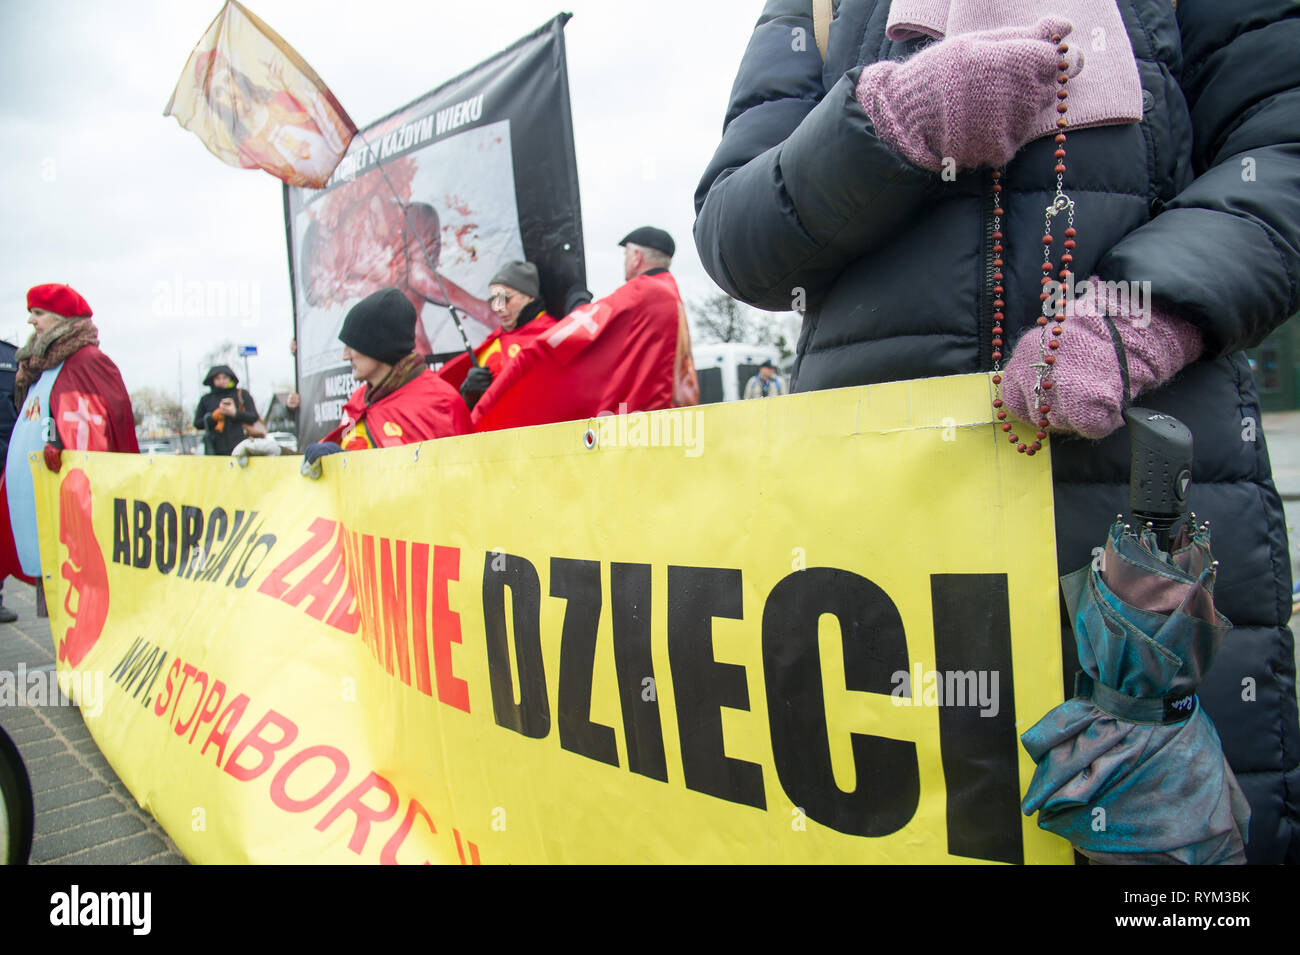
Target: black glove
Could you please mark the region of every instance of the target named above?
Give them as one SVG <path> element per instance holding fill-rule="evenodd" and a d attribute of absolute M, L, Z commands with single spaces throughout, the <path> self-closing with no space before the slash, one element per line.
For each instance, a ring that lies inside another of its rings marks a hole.
<path fill-rule="evenodd" d="M 331 442 L 319 442 L 308 445 L 304 453 L 305 462 L 309 465 L 313 464 L 323 456 L 339 453 L 343 451 L 339 444 Z"/>
<path fill-rule="evenodd" d="M 588 304 L 593 300 L 593 294 L 587 289 L 580 285 L 576 285 L 570 288 L 566 294 L 565 301 L 565 315 L 569 314 L 577 308 L 583 305 Z"/>
<path fill-rule="evenodd" d="M 477 366 L 470 369 L 461 387 L 460 392 L 468 407 L 473 408 L 492 383 L 493 377 L 490 370 L 482 366 Z"/>

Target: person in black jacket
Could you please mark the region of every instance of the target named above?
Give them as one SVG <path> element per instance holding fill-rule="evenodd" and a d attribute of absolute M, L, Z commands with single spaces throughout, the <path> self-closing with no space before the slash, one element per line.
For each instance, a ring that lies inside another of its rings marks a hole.
<path fill-rule="evenodd" d="M 205 454 L 229 456 L 235 447 L 246 437 L 245 431 L 254 432 L 260 430 L 260 434 L 250 434 L 246 436 L 264 436 L 265 430 L 252 398 L 248 392 L 238 388 L 238 378 L 228 366 L 220 365 L 211 368 L 202 383 L 212 390 L 200 398 L 195 414 L 194 427 L 205 429 Z"/>
<path fill-rule="evenodd" d="M 1075 203 L 1069 280 L 1081 294 L 1066 312 L 1056 374 L 1061 384 L 1049 405 L 1058 569 L 1063 575 L 1085 565 L 1116 513 L 1128 511 L 1129 443 L 1119 411 L 1134 399 L 1183 420 L 1196 438 L 1190 507 L 1215 527 L 1216 605 L 1235 625 L 1198 694 L 1253 810 L 1247 856 L 1254 863 L 1300 862 L 1300 750 L 1286 527 L 1261 433 L 1257 389 L 1242 350 L 1257 344 L 1300 307 L 1300 7 L 1287 0 L 1115 0 L 1066 0 L 1051 7 L 1073 21 L 1036 36 L 1032 22 L 998 24 L 1015 36 L 963 35 L 963 22 L 1006 9 L 997 3 L 839 0 L 830 23 L 824 63 L 813 40 L 813 0 L 768 0 L 754 31 L 727 108 L 723 138 L 697 189 L 695 237 L 706 270 L 729 294 L 765 309 L 805 311 L 792 388 L 801 391 L 1003 369 L 1005 404 L 1033 422 L 1006 421 L 1029 451 L 1040 430 L 1031 365 L 1039 359 L 1045 211 L 1058 193 L 1056 164 L 1064 165 L 1063 190 Z M 1065 63 L 1066 144 L 1036 118 L 1054 103 L 1057 64 L 1048 43 L 1059 28 L 1076 48 Z M 1117 305 L 1105 284 L 1150 291 L 1141 308 Z M 1067 681 L 1073 676 L 1074 638 L 1062 629 Z M 1065 222 L 1051 218 L 1058 262 Z M 1120 107 L 1089 116 L 1088 107 L 1111 98 Z M 956 113 L 935 110 L 935 102 L 961 105 Z"/>
<path fill-rule="evenodd" d="M 0 474 L 2 474 L 6 462 L 9 440 L 18 415 L 13 401 L 15 376 L 17 369 L 16 346 L 6 341 L 0 341 Z M 0 623 L 11 623 L 17 621 L 17 613 L 3 606 L 3 589 L 4 577 L 0 575 Z M 8 506 L 0 500 L 0 506 Z M 3 533 L 8 533 L 7 527 Z"/>

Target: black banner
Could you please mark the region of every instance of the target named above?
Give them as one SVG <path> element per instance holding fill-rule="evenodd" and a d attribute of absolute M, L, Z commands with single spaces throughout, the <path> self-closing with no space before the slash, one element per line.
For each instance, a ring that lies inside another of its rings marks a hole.
<path fill-rule="evenodd" d="M 448 299 L 457 308 L 471 343 L 478 344 L 498 323 L 486 304 L 489 279 L 505 261 L 524 258 L 541 270 L 543 299 L 553 311 L 562 311 L 566 292 L 585 283 L 585 259 L 563 33 L 568 14 L 562 14 L 511 47 L 365 129 L 356 138 L 324 190 L 285 187 L 284 202 L 294 309 L 298 388 L 302 399 L 298 422 L 299 447 L 318 440 L 334 427 L 355 384 L 337 336 L 348 309 L 379 287 L 395 286 L 408 296 L 418 313 L 417 348 L 425 354 L 449 353 L 464 347 L 446 306 Z M 428 265 L 422 245 L 438 268 L 436 276 Z"/>

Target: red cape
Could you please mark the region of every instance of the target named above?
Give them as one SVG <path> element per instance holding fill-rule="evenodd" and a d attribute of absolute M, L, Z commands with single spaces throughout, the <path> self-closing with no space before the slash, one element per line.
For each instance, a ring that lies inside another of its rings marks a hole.
<path fill-rule="evenodd" d="M 607 297 L 575 310 L 529 344 L 493 383 L 474 408 L 472 418 L 475 432 L 596 417 L 600 412 L 629 413 L 695 403 L 692 387 L 681 387 L 674 377 L 685 372 L 678 356 L 680 339 L 689 355 L 689 334 L 678 288 L 670 273 L 662 271 L 634 278 Z"/>
<path fill-rule="evenodd" d="M 7 492 L 4 485 L 4 478 L 0 474 L 0 583 L 9 575 L 34 586 L 38 580 L 23 574 L 14 541 L 7 503 Z"/>
<path fill-rule="evenodd" d="M 51 392 L 51 415 L 55 421 L 62 446 L 66 449 L 139 453 L 130 399 L 117 366 L 96 346 L 87 346 L 78 350 L 66 359 Z"/>
<path fill-rule="evenodd" d="M 546 312 L 542 312 L 521 327 L 507 332 L 499 327 L 493 330 L 481 344 L 474 349 L 479 364 L 489 369 L 495 378 L 510 364 L 520 351 L 556 324 L 557 320 Z M 471 367 L 468 355 L 463 353 L 441 366 L 437 373 L 453 387 L 459 389 Z"/>
<path fill-rule="evenodd" d="M 86 346 L 77 350 L 64 361 L 50 394 L 50 416 L 55 420 L 61 445 L 66 449 L 139 453 L 130 399 L 117 366 L 96 346 Z M 34 585 L 35 580 L 22 574 L 14 543 L 8 508 L 3 505 L 0 520 L 0 579 L 9 574 Z M 0 481 L 0 505 L 5 501 L 3 483 Z"/>
<path fill-rule="evenodd" d="M 369 406 L 365 404 L 365 383 L 359 386 L 346 403 L 340 425 L 321 440 L 340 444 L 346 450 L 358 450 L 375 447 L 390 447 L 467 433 L 471 430 L 468 410 L 459 393 L 432 371 L 426 370 L 416 378 Z"/>

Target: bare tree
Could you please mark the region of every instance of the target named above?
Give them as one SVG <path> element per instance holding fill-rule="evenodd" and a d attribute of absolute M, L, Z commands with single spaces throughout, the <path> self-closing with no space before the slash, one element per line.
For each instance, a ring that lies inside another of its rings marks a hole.
<path fill-rule="evenodd" d="M 204 373 L 208 368 L 218 365 L 226 365 L 234 369 L 239 359 L 239 346 L 229 341 L 224 341 L 206 352 L 203 357 Z"/>
<path fill-rule="evenodd" d="M 775 345 L 783 357 L 792 353 L 781 329 L 777 315 L 759 311 L 723 293 L 691 301 L 689 313 L 694 325 L 696 339 L 703 343 L 743 342 Z"/>
<path fill-rule="evenodd" d="M 187 424 L 187 414 L 175 398 L 155 388 L 143 387 L 130 394 L 135 425 L 155 428 L 174 433 L 183 433 Z"/>

